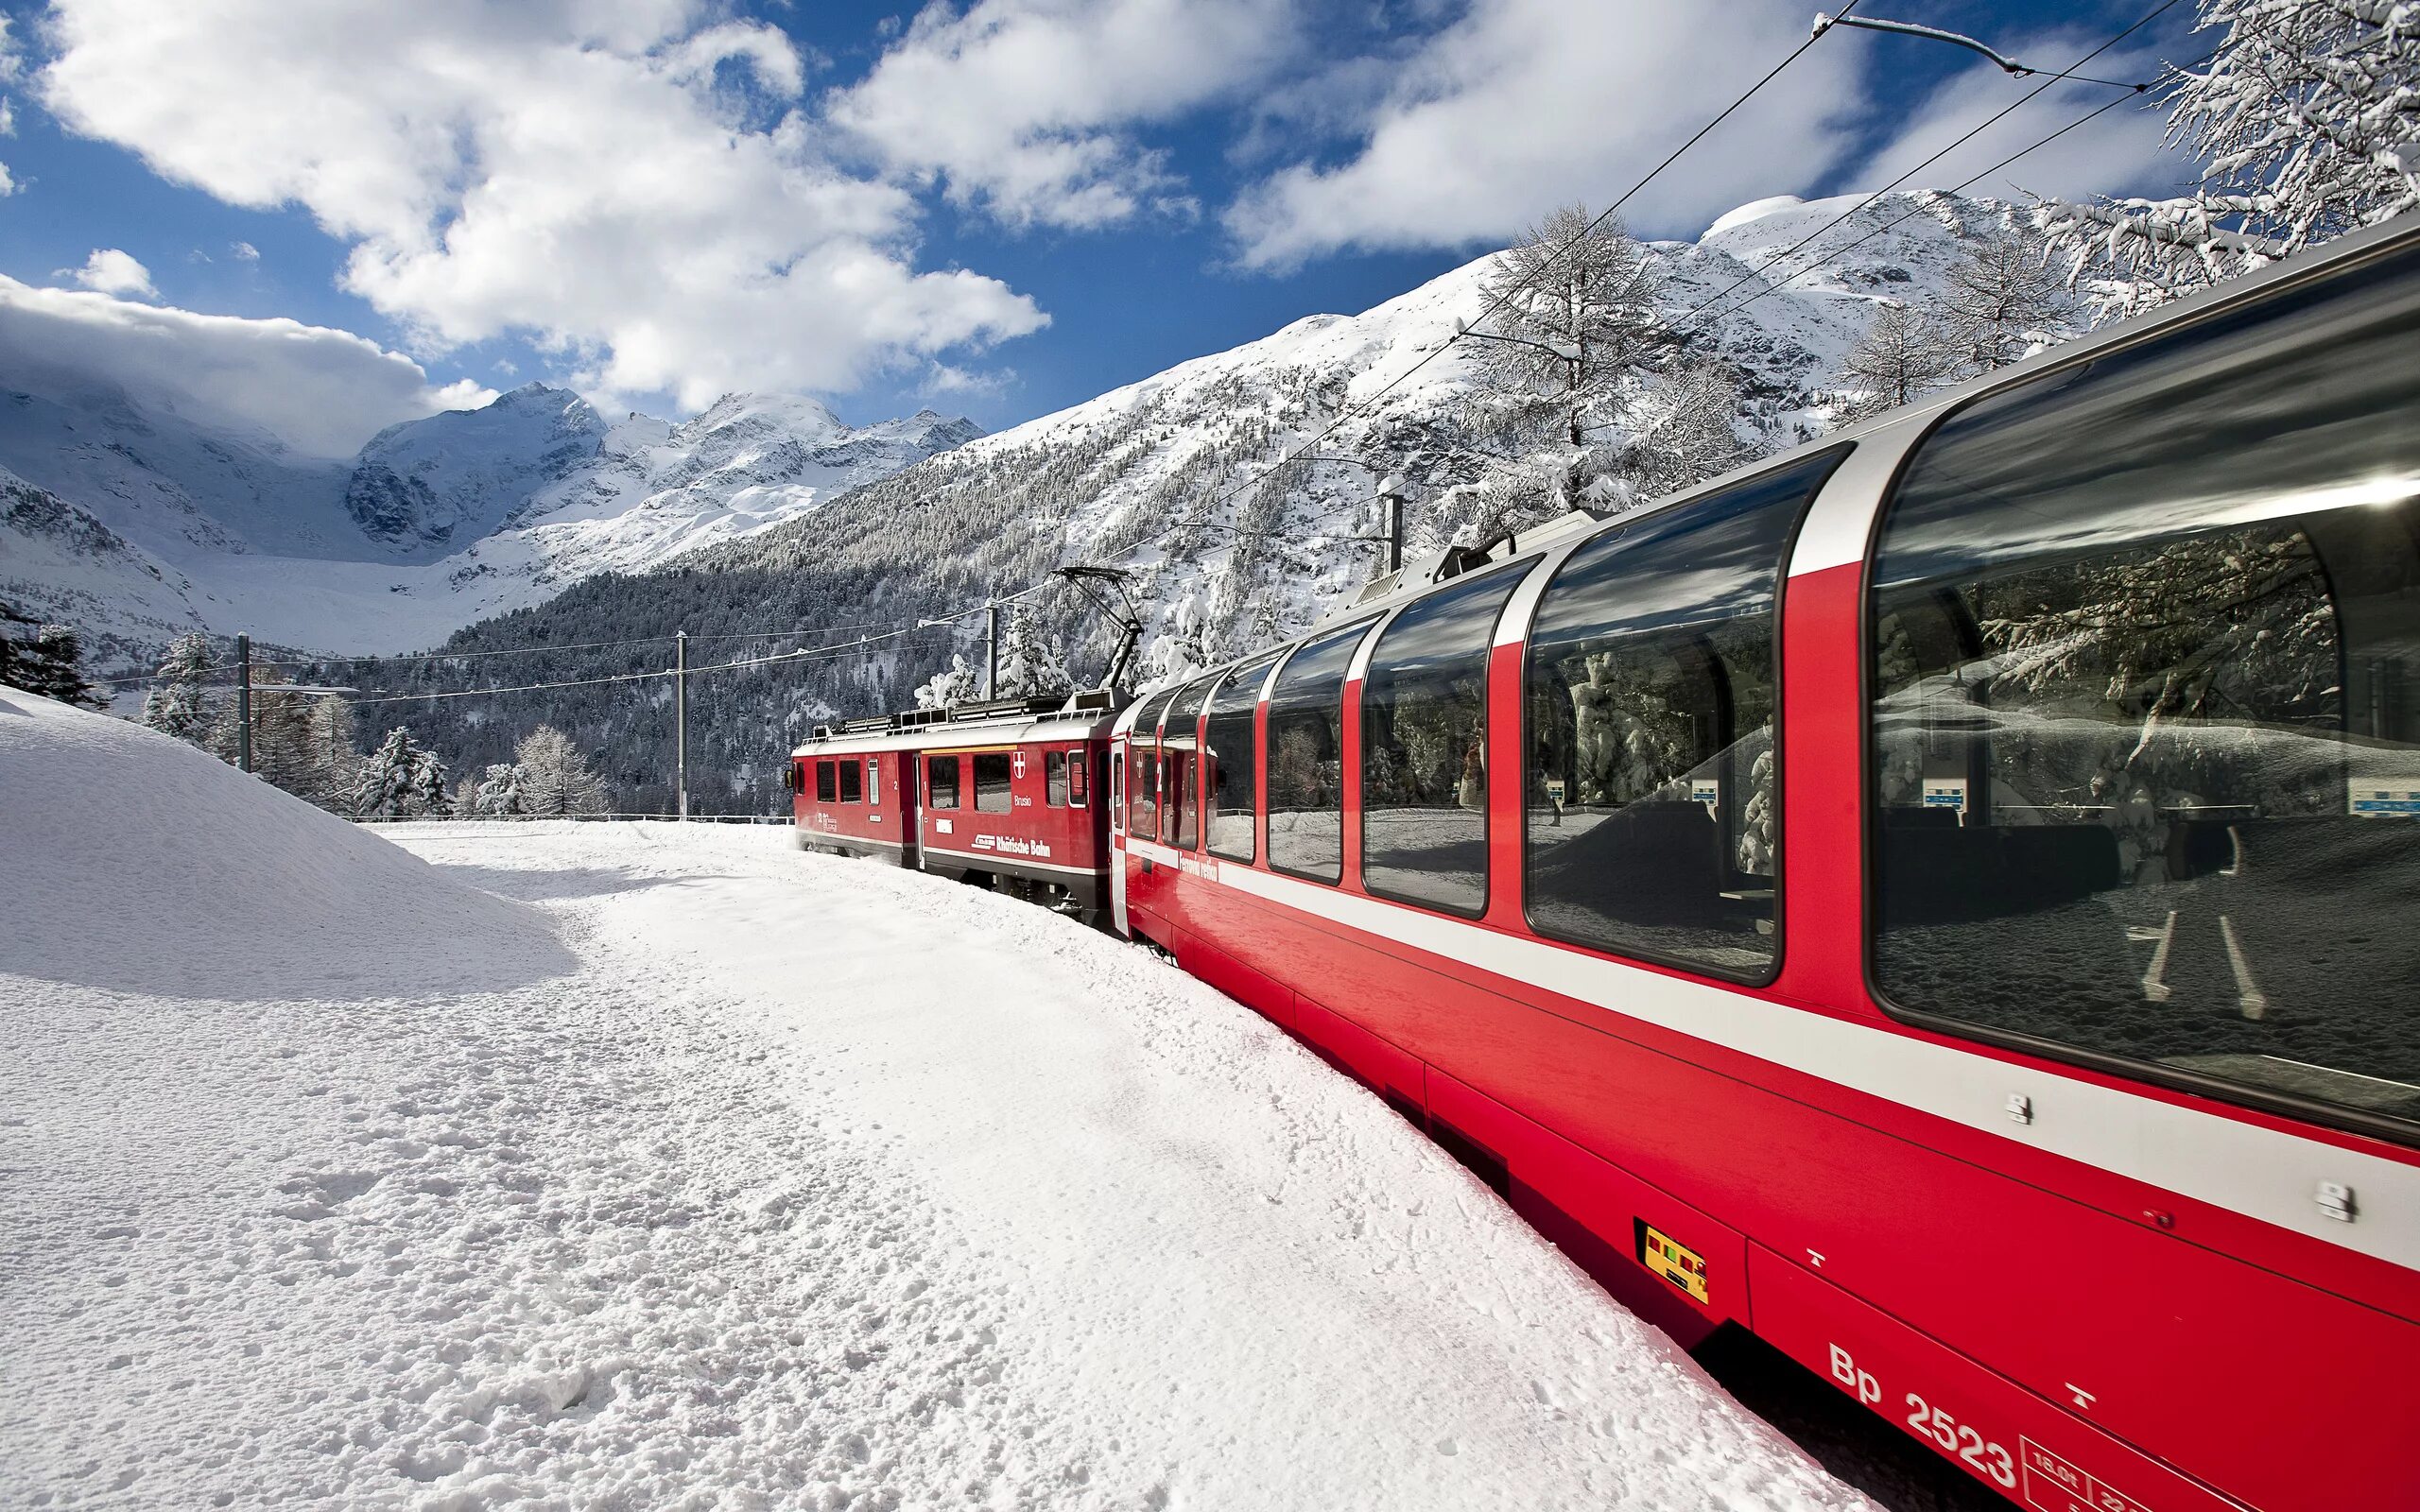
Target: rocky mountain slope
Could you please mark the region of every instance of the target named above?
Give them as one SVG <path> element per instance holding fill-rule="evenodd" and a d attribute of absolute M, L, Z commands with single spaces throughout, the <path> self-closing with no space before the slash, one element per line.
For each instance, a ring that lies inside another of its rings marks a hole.
<path fill-rule="evenodd" d="M 0 465 L 13 475 L 0 508 L 0 591 L 29 611 L 73 624 L 112 666 L 142 661 L 171 636 L 194 628 L 335 652 L 388 651 L 432 644 L 474 620 L 538 603 L 592 573 L 644 571 L 683 552 L 760 530 L 979 434 L 970 422 L 929 413 L 853 429 L 814 400 L 735 394 L 680 425 L 635 414 L 611 425 L 576 393 L 530 384 L 476 410 L 449 412 L 388 428 L 349 461 L 302 457 L 274 438 L 209 428 L 98 385 L 18 380 L 0 352 Z"/>

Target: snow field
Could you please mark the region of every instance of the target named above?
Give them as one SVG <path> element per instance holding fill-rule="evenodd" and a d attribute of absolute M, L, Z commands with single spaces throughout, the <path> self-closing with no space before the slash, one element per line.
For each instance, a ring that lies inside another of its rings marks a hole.
<path fill-rule="evenodd" d="M 1373 1507 L 1853 1508 L 1866 1505 L 1722 1395 L 1675 1348 L 1610 1302 L 1424 1139 L 1257 1018 L 1136 950 L 1022 903 L 870 865 L 792 852 L 781 830 L 657 825 L 435 825 L 357 832 L 150 733 L 0 689 L 0 1130 L 13 1243 L 0 1247 L 0 1504 L 58 1506 Z M 167 963 L 216 932 L 228 946 L 190 971 Z M 253 913 L 212 908 L 215 897 L 252 891 Z M 313 927 L 281 952 L 281 913 Z"/>

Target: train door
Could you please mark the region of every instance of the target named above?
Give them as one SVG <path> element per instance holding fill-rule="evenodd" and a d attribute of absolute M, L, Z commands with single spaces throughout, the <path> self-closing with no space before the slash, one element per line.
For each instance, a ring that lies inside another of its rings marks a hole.
<path fill-rule="evenodd" d="M 1111 740 L 1107 764 L 1109 779 L 1108 807 L 1110 851 L 1108 865 L 1113 925 L 1118 936 L 1129 936 L 1124 821 L 1126 744 L 1122 737 Z"/>

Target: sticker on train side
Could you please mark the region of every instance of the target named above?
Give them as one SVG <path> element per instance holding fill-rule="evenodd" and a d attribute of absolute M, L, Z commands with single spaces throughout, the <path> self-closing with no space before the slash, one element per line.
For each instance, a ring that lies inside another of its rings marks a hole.
<path fill-rule="evenodd" d="M 1639 1263 L 1703 1305 L 1709 1302 L 1705 1262 L 1701 1255 L 1639 1218 L 1634 1220 Z"/>

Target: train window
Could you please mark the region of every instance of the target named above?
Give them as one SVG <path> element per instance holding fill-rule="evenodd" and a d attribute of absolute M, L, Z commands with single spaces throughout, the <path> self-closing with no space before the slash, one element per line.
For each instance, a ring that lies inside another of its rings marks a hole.
<path fill-rule="evenodd" d="M 863 769 L 858 761 L 854 759 L 843 759 L 838 764 L 838 801 L 845 804 L 860 803 L 863 799 Z"/>
<path fill-rule="evenodd" d="M 865 790 L 868 802 L 878 805 L 880 801 L 879 774 L 879 759 L 872 756 L 865 759 Z"/>
<path fill-rule="evenodd" d="M 1007 813 L 1012 810 L 1012 757 L 1008 751 L 976 753 L 971 757 L 977 811 L 986 813 Z"/>
<path fill-rule="evenodd" d="M 1109 765 L 1111 787 L 1109 809 L 1111 826 L 1114 832 L 1123 833 L 1125 826 L 1124 782 L 1125 760 L 1113 748 Z"/>
<path fill-rule="evenodd" d="M 1128 830 L 1141 839 L 1156 840 L 1158 833 L 1159 772 L 1157 732 L 1161 715 L 1173 696 L 1173 693 L 1153 699 L 1139 713 L 1129 736 Z"/>
<path fill-rule="evenodd" d="M 1870 578 L 1873 968 L 1876 987 L 1896 1009 L 2216 1091 L 2274 1100 L 2411 1137 L 2420 1108 L 2420 252 L 2406 251 L 2050 373 L 1956 412 L 1918 450 L 1888 510 Z"/>
<path fill-rule="evenodd" d="M 1293 652 L 1278 675 L 1269 700 L 1267 742 L 1268 843 L 1271 868 L 1303 877 L 1333 883 L 1340 880 L 1342 856 L 1342 691 L 1353 654 L 1369 627 L 1367 621 L 1305 644 Z"/>
<path fill-rule="evenodd" d="M 1164 725 L 1162 740 L 1162 771 L 1165 787 L 1162 816 L 1165 839 L 1181 850 L 1194 850 L 1198 840 L 1198 729 L 1202 704 L 1212 685 L 1206 679 L 1182 689 L 1171 704 Z"/>
<path fill-rule="evenodd" d="M 1487 895 L 1487 774 L 1485 762 L 1487 675 L 1496 619 L 1521 573 L 1499 572 L 1409 605 L 1381 633 L 1361 688 L 1361 836 L 1364 885 L 1375 895 L 1476 917 L 1484 910 Z"/>
<path fill-rule="evenodd" d="M 937 809 L 957 809 L 959 805 L 959 757 L 951 755 L 928 757 L 927 764 L 928 806 Z"/>
<path fill-rule="evenodd" d="M 1543 595 L 1529 642 L 1525 685 L 1527 912 L 1533 929 L 1551 937 L 1749 982 L 1769 981 L 1777 958 L 1778 824 L 1774 729 L 1776 599 L 1785 549 L 1804 507 L 1844 453 L 1833 450 L 1595 538 L 1567 559 Z"/>
<path fill-rule="evenodd" d="M 1255 713 L 1268 669 L 1278 653 L 1270 653 L 1237 667 L 1223 680 L 1208 705 L 1204 728 L 1207 848 L 1212 854 L 1248 864 L 1255 859 Z"/>
<path fill-rule="evenodd" d="M 1082 749 L 1066 752 L 1066 765 L 1070 806 L 1080 808 L 1088 806 L 1088 757 Z"/>
<path fill-rule="evenodd" d="M 837 800 L 836 763 L 830 760 L 822 760 L 816 763 L 815 793 L 817 800 L 823 803 L 831 803 Z"/>
<path fill-rule="evenodd" d="M 1066 753 L 1063 751 L 1048 751 L 1045 757 L 1046 783 L 1046 806 L 1059 808 L 1068 806 L 1068 784 Z"/>

